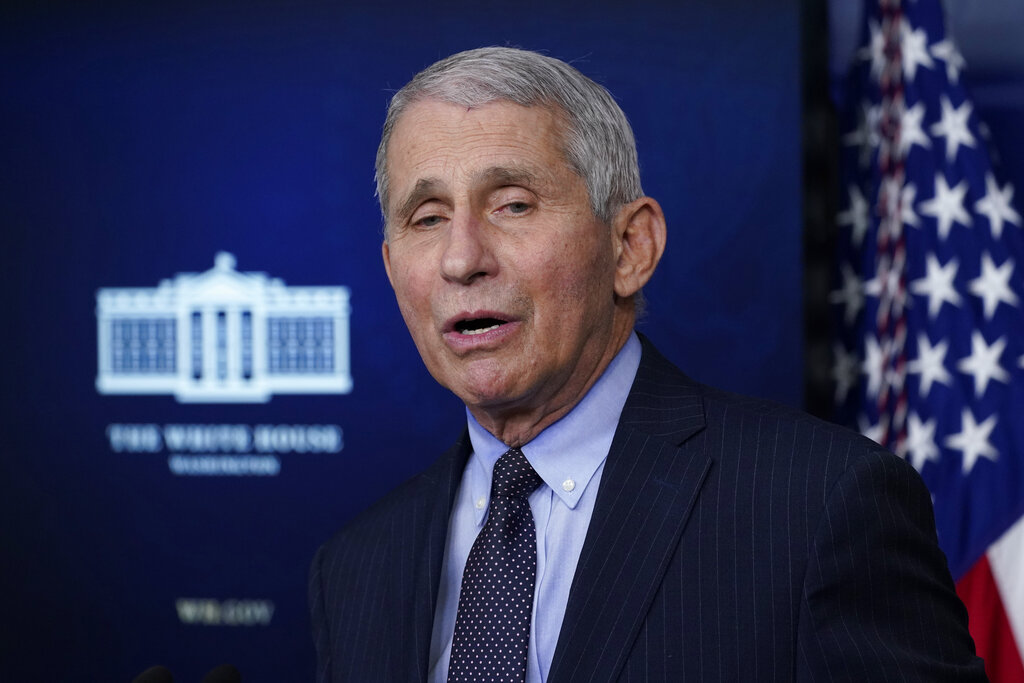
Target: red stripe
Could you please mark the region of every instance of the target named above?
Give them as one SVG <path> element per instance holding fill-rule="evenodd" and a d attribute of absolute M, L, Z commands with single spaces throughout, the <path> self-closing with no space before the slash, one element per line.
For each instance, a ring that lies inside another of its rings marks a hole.
<path fill-rule="evenodd" d="M 987 556 L 983 556 L 957 583 L 956 588 L 969 613 L 969 629 L 979 654 L 985 661 L 986 672 L 993 683 L 1024 681 L 1024 666 L 994 577 Z"/>

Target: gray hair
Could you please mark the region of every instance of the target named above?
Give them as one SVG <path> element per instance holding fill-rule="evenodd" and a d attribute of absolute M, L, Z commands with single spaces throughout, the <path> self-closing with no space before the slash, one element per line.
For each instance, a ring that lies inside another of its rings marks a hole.
<path fill-rule="evenodd" d="M 642 196 L 635 140 L 626 116 L 608 91 L 565 62 L 535 52 L 505 47 L 488 47 L 461 52 L 437 62 L 419 73 L 391 98 L 375 162 L 377 194 L 386 222 L 390 188 L 387 164 L 388 144 L 398 119 L 410 105 L 418 101 L 431 99 L 471 108 L 479 107 L 494 101 L 508 101 L 524 106 L 538 105 L 552 109 L 562 117 L 566 124 L 563 154 L 570 167 L 585 181 L 592 209 L 597 218 L 608 223 L 621 206 Z"/>

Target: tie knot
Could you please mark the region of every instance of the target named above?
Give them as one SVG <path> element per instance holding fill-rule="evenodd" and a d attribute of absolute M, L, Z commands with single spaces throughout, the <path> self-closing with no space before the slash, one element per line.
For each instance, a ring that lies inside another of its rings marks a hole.
<path fill-rule="evenodd" d="M 513 447 L 500 457 L 496 463 L 494 469 L 492 487 L 492 498 L 525 498 L 537 488 L 542 482 L 541 478 L 532 467 L 520 449 Z"/>

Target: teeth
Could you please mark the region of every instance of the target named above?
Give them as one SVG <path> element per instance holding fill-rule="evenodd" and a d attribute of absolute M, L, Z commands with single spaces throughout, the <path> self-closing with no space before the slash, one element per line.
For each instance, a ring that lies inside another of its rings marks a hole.
<path fill-rule="evenodd" d="M 468 329 L 463 332 L 463 334 L 468 335 L 476 335 L 491 331 L 492 330 L 496 329 L 501 325 L 496 323 L 488 327 L 481 328 L 475 329 Z"/>

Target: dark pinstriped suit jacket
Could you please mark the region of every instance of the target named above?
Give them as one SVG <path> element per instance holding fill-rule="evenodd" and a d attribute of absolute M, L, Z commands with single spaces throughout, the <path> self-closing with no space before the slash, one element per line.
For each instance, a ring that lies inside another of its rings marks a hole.
<path fill-rule="evenodd" d="M 590 526 L 575 576 L 548 681 L 973 681 L 986 679 L 966 627 L 966 612 L 956 596 L 943 553 L 937 548 L 929 494 L 912 467 L 861 437 L 779 405 L 716 391 L 689 380 L 645 340 L 642 361 L 609 452 Z M 430 638 L 450 510 L 470 448 L 466 435 L 439 461 L 362 514 L 318 551 L 310 575 L 310 599 L 319 681 L 425 681 Z"/>

